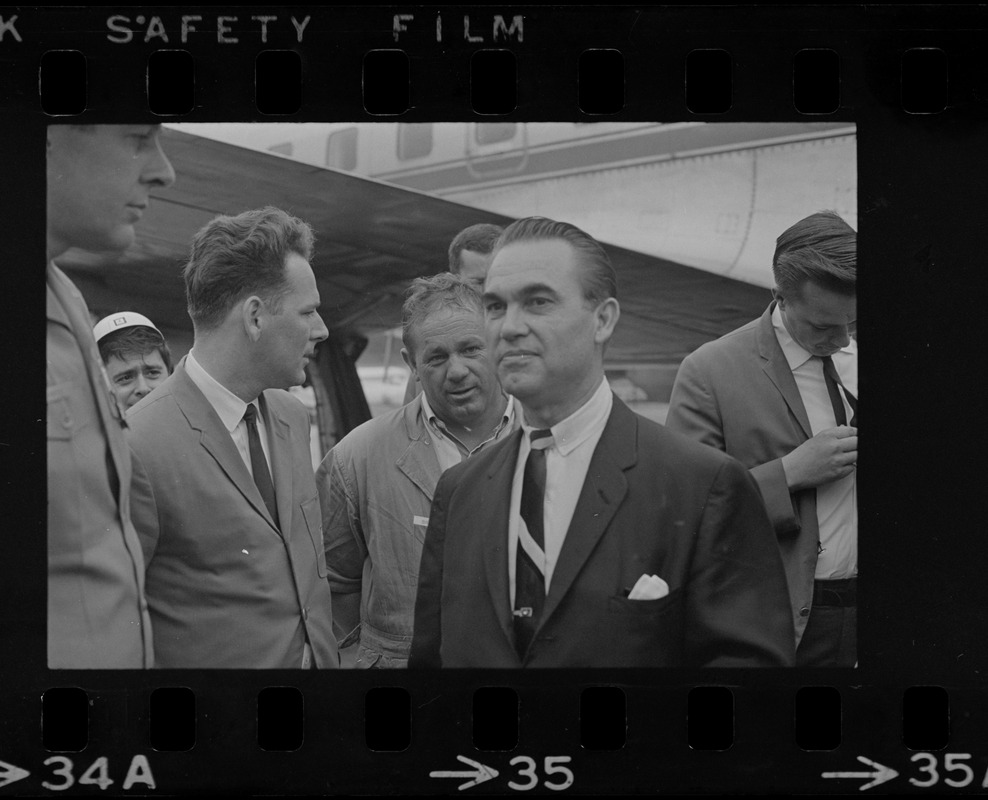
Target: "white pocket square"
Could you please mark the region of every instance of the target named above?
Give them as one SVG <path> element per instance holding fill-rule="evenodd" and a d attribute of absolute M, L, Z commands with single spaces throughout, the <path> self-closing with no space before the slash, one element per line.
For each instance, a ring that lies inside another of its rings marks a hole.
<path fill-rule="evenodd" d="M 628 600 L 653 600 L 662 598 L 669 594 L 669 586 L 664 580 L 655 575 L 642 575 L 638 580 L 628 595 Z"/>

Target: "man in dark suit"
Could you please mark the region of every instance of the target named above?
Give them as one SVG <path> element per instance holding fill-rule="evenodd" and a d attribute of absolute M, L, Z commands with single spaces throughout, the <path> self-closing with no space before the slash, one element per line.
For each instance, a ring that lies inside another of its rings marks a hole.
<path fill-rule="evenodd" d="M 319 294 L 309 261 L 314 241 L 310 226 L 278 209 L 268 208 L 231 217 L 219 216 L 197 233 L 184 273 L 188 305 L 195 332 L 193 348 L 171 376 L 129 411 L 134 468 L 131 508 L 147 565 L 146 587 L 154 631 L 156 666 L 210 668 L 332 668 L 340 665 L 332 621 L 318 497 L 311 464 L 308 412 L 286 389 L 305 381 L 305 365 L 328 332 L 318 312 Z"/>
<path fill-rule="evenodd" d="M 607 255 L 596 241 L 571 225 L 531 217 L 511 224 L 500 238 L 484 291 L 487 337 L 503 389 L 522 402 L 523 429 L 493 449 L 445 472 L 437 487 L 421 562 L 410 667 L 572 667 L 787 666 L 793 660 L 793 634 L 781 561 L 755 483 L 737 461 L 674 434 L 630 411 L 610 390 L 604 375 L 603 354 L 619 318 L 615 277 Z"/>
<path fill-rule="evenodd" d="M 797 222 L 779 237 L 773 259 L 774 299 L 760 319 L 700 348 L 684 360 L 673 388 L 667 426 L 735 457 L 748 467 L 758 484 L 776 533 L 786 570 L 797 639 L 797 666 L 855 666 L 856 660 L 857 517 L 856 488 L 857 430 L 856 425 L 857 345 L 853 337 L 856 321 L 856 232 L 834 212 L 819 212 Z"/>
<path fill-rule="evenodd" d="M 47 232 L 48 262 L 46 274 L 47 343 L 47 480 L 48 610 L 47 655 L 49 668 L 141 668 L 153 666 L 152 636 L 144 594 L 144 562 L 129 511 L 131 463 L 124 435 L 124 413 L 113 392 L 96 347 L 88 309 L 78 289 L 54 263 L 71 247 L 98 252 L 123 252 L 135 241 L 135 228 L 148 204 L 151 191 L 168 187 L 176 177 L 159 144 L 159 125 L 52 125 L 47 130 Z"/>

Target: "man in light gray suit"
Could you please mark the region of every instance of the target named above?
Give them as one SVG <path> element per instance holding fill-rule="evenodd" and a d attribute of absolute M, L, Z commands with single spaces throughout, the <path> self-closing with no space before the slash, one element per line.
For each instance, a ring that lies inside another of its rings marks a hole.
<path fill-rule="evenodd" d="M 314 239 L 309 225 L 276 208 L 267 208 L 214 219 L 196 235 L 184 273 L 189 310 L 195 329 L 194 347 L 172 375 L 129 411 L 134 469 L 131 508 L 147 566 L 146 585 L 159 667 L 232 668 L 332 668 L 338 666 L 316 488 L 311 467 L 308 412 L 286 389 L 305 381 L 305 365 L 328 332 L 318 312 L 319 293 L 310 263 Z"/>

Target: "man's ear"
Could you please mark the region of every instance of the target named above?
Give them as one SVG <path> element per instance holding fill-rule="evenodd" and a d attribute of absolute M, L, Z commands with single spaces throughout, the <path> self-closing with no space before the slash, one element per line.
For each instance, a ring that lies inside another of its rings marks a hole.
<path fill-rule="evenodd" d="M 404 346 L 400 351 L 402 359 L 413 375 L 418 381 L 416 366 L 415 367 L 414 357 Z"/>
<path fill-rule="evenodd" d="M 777 304 L 784 305 L 784 299 L 778 287 L 773 287 L 771 290 L 772 295 Z"/>
<path fill-rule="evenodd" d="M 244 330 L 249 339 L 253 342 L 257 342 L 260 338 L 264 327 L 264 303 L 258 296 L 254 295 L 242 301 L 240 305 L 241 319 Z"/>
<path fill-rule="evenodd" d="M 598 305 L 594 312 L 595 316 L 596 326 L 594 337 L 595 344 L 605 344 L 611 337 L 613 333 L 620 316 L 620 308 L 617 299 L 612 297 L 605 300 Z"/>

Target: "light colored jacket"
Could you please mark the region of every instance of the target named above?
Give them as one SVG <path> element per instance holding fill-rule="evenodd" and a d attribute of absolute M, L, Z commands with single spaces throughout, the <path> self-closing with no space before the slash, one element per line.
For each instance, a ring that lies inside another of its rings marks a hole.
<path fill-rule="evenodd" d="M 129 507 L 131 465 L 124 434 L 123 417 L 102 370 L 85 303 L 77 288 L 56 266 L 50 265 L 47 278 L 47 334 L 48 606 L 48 668 L 142 668 L 154 666 L 151 626 L 144 594 L 144 564 L 140 543 L 131 521 Z"/>
<path fill-rule="evenodd" d="M 329 583 L 334 593 L 361 592 L 361 624 L 339 643 L 345 647 L 359 640 L 358 666 L 405 666 L 411 644 L 419 565 L 435 487 L 442 473 L 419 396 L 405 406 L 362 424 L 337 443 L 317 470 L 316 483 L 320 494 Z M 513 426 L 501 432 L 499 440 L 504 440 L 521 418 L 516 412 Z"/>

